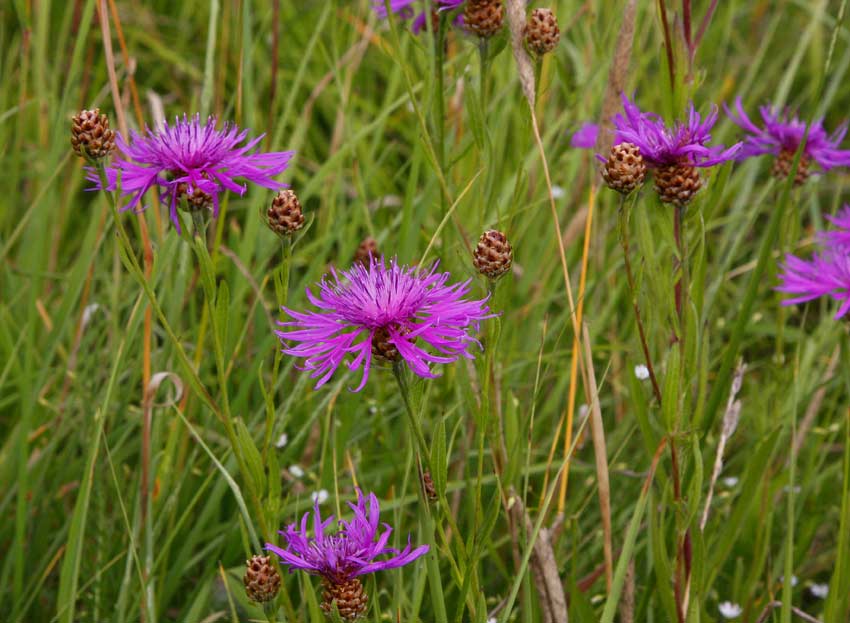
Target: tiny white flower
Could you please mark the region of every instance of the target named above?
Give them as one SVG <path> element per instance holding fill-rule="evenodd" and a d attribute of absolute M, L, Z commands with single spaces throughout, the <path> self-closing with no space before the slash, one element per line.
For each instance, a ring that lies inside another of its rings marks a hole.
<path fill-rule="evenodd" d="M 719 604 L 718 608 L 720 613 L 724 618 L 728 619 L 732 619 L 736 618 L 741 615 L 742 611 L 741 606 L 735 603 L 728 601 L 724 601 Z"/>
<path fill-rule="evenodd" d="M 829 585 L 826 583 L 813 583 L 810 588 L 812 595 L 821 599 L 825 599 L 828 595 L 829 591 Z"/>
<path fill-rule="evenodd" d="M 497 623 L 497 621 L 496 617 L 491 617 L 487 619 L 487 623 Z"/>
<path fill-rule="evenodd" d="M 97 303 L 93 303 L 88 305 L 84 308 L 82 320 L 82 325 L 85 327 L 91 320 L 94 314 L 99 310 L 101 306 Z"/>
<path fill-rule="evenodd" d="M 646 365 L 641 364 L 634 367 L 634 371 L 636 378 L 640 380 L 645 380 L 649 378 L 649 371 Z"/>
<path fill-rule="evenodd" d="M 798 578 L 797 576 L 792 574 L 791 579 L 791 586 L 793 587 L 797 586 L 798 582 Z M 780 583 L 784 583 L 785 579 L 783 574 L 781 577 L 780 575 Z"/>
<path fill-rule="evenodd" d="M 304 475 L 304 471 L 298 464 L 294 464 L 289 467 L 289 472 L 296 478 L 302 478 Z"/>
<path fill-rule="evenodd" d="M 275 444 L 276 448 L 281 449 L 287 445 L 288 441 L 288 435 L 284 431 L 278 438 Z"/>
<path fill-rule="evenodd" d="M 578 411 L 579 418 L 585 418 L 588 414 L 590 410 L 590 406 L 586 404 L 581 404 Z"/>
<path fill-rule="evenodd" d="M 312 493 L 311 498 L 313 502 L 317 502 L 321 505 L 328 499 L 329 495 L 328 491 L 324 489 L 320 489 L 320 490 Z"/>
<path fill-rule="evenodd" d="M 793 493 L 796 494 L 800 492 L 802 488 L 798 485 L 793 486 Z M 792 491 L 792 489 L 789 485 L 785 485 L 783 488 L 783 492 L 788 493 Z"/>
<path fill-rule="evenodd" d="M 558 199 L 563 198 L 566 193 L 563 187 L 557 185 L 553 185 L 552 190 L 552 194 L 553 198 Z"/>
<path fill-rule="evenodd" d="M 734 487 L 738 484 L 739 480 L 737 477 L 731 476 L 730 477 L 726 477 L 722 479 L 723 484 L 728 487 L 730 488 Z"/>

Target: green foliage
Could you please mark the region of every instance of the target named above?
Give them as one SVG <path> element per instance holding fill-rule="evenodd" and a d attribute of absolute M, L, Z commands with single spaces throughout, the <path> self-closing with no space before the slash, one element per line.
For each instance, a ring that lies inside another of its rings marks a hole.
<path fill-rule="evenodd" d="M 244 561 L 312 507 L 312 493 L 329 491 L 323 510 L 346 517 L 355 485 L 379 495 L 394 547 L 429 542 L 432 552 L 412 566 L 366 578 L 370 621 L 544 622 L 533 543 L 551 525 L 555 569 L 569 597 L 570 621 L 614 621 L 632 593 L 634 621 L 675 621 L 687 590 L 687 622 L 720 621 L 719 602 L 735 601 L 754 622 L 773 600 L 783 601 L 767 621 L 794 620 L 792 606 L 829 623 L 850 617 L 850 342 L 829 301 L 782 309 L 773 288 L 781 252 L 809 253 L 812 235 L 845 200 L 849 175 L 838 169 L 797 187 L 770 179 L 768 157 L 706 171 L 705 187 L 682 216 L 683 239 L 676 239 L 673 208 L 658 203 L 650 182 L 623 207 L 617 194 L 599 185 L 592 153 L 569 147 L 569 134 L 586 120 L 599 120 L 625 3 L 552 0 L 563 34 L 558 49 L 537 66 L 537 118 L 553 183 L 573 294 L 587 325 L 608 451 L 613 553 L 610 588 L 604 571 L 603 524 L 581 365 L 572 374 L 573 324 L 540 156 L 506 32 L 483 48 L 443 16 L 440 29 L 413 36 L 404 20 L 377 21 L 369 0 L 150 2 L 77 1 L 0 4 L 0 483 L 0 618 L 11 622 L 263 620 L 269 616 L 240 591 Z M 363 392 L 350 393 L 360 378 L 344 368 L 321 390 L 280 350 L 275 321 L 309 305 L 305 292 L 332 266 L 347 267 L 360 241 L 369 235 L 402 262 L 440 263 L 501 315 L 483 325 L 478 360 L 434 367 L 441 377 L 424 381 L 404 373 L 415 415 L 409 415 L 392 372 L 376 365 Z M 637 2 L 634 45 L 625 87 L 646 108 L 672 118 L 690 98 L 701 112 L 741 95 L 750 114 L 762 103 L 784 103 L 834 129 L 850 109 L 850 39 L 846 2 L 721 1 L 687 75 L 688 52 L 677 38 L 671 51 L 677 70 L 671 89 L 657 3 Z M 182 214 L 182 236 L 151 192 L 140 215 L 119 211 L 106 193 L 87 192 L 86 171 L 69 147 L 70 117 L 95 106 L 134 129 L 198 110 L 266 135 L 261 147 L 298 153 L 283 178 L 299 195 L 308 225 L 284 244 L 262 223 L 272 193 L 258 187 L 226 196 L 218 219 L 203 225 Z M 309 575 L 284 573 L 274 616 L 289 623 L 323 621 L 321 584 Z M 475 274 L 469 255 L 481 231 L 502 228 L 513 243 L 515 267 L 494 289 Z M 704 531 L 700 529 L 735 367 L 745 361 L 738 428 L 728 440 Z M 644 361 L 632 303 L 640 308 L 662 400 L 634 372 Z M 177 396 L 145 383 L 157 372 L 178 376 L 186 393 Z M 421 494 L 419 466 L 429 467 L 439 500 L 428 503 Z M 626 284 L 620 233 L 628 235 L 635 291 Z M 106 4 L 114 60 L 107 59 L 98 11 Z M 739 129 L 721 117 L 713 141 L 732 143 Z M 571 446 L 564 452 L 566 413 L 573 413 Z M 681 3 L 665 2 L 672 23 L 680 23 Z M 676 308 L 675 282 L 687 283 L 683 308 Z M 116 105 L 107 68 L 112 61 L 119 84 Z M 592 204 L 593 220 L 585 259 L 585 217 Z M 146 406 L 150 414 L 149 455 L 143 452 Z M 690 580 L 678 583 L 687 546 Z M 151 263 L 146 262 L 142 223 L 150 236 Z M 830 595 L 820 600 L 811 586 L 827 583 Z M 700 19 L 709 2 L 691 4 Z M 570 474 L 563 499 L 559 474 Z"/>

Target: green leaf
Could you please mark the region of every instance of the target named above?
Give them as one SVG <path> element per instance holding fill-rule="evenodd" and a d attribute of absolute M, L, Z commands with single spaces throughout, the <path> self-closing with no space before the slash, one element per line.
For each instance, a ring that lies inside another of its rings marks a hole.
<path fill-rule="evenodd" d="M 241 419 L 235 418 L 235 425 L 239 447 L 239 451 L 243 457 L 249 473 L 245 475 L 253 492 L 263 492 L 266 487 L 266 479 L 260 453 L 244 423 Z"/>
<path fill-rule="evenodd" d="M 216 326 L 219 336 L 219 343 L 224 347 L 226 346 L 228 337 L 228 313 L 230 301 L 229 289 L 225 280 L 222 280 L 219 286 L 218 292 L 216 296 L 216 306 L 215 310 L 216 316 Z"/>
<path fill-rule="evenodd" d="M 445 418 L 439 418 L 437 425 L 432 438 L 432 443 L 430 459 L 430 463 L 432 471 L 432 477 L 436 491 L 441 498 L 445 495 L 447 480 L 447 459 Z"/>

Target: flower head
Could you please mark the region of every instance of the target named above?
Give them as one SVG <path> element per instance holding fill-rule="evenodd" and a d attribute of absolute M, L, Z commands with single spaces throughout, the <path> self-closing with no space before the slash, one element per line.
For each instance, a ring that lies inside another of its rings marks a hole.
<path fill-rule="evenodd" d="M 178 116 L 173 125 L 164 124 L 162 130 L 154 131 L 147 128 L 144 135 L 131 131 L 129 144 L 119 133 L 116 140 L 120 154 L 106 170 L 108 183 L 107 190 L 115 190 L 120 179 L 121 195 L 132 198 L 122 210 L 135 209 L 149 188 L 158 187 L 162 201 L 169 205 L 171 219 L 178 228 L 177 205 L 184 196 L 197 207 L 209 207 L 218 215 L 221 192 L 229 190 L 243 195 L 248 187 L 235 181 L 240 178 L 275 191 L 286 186 L 272 178 L 285 170 L 294 153 L 290 151 L 262 153 L 254 150 L 264 134 L 245 142 L 249 132 L 227 123 L 219 131 L 214 116 L 201 125 L 199 114 L 189 119 L 185 114 L 181 120 Z M 100 189 L 101 185 L 96 172 L 90 169 L 88 178 Z"/>
<path fill-rule="evenodd" d="M 348 503 L 355 516 L 349 521 L 338 520 L 338 529 L 332 533 L 327 532 L 335 517 L 322 518 L 317 500 L 314 506 L 311 520 L 309 511 L 303 515 L 300 525 L 293 523 L 282 534 L 288 543 L 284 549 L 268 543 L 265 548 L 277 554 L 284 563 L 290 566 L 290 571 L 300 569 L 323 578 L 330 583 L 341 585 L 363 574 L 404 566 L 428 552 L 428 545 L 421 545 L 412 549 L 409 535 L 406 547 L 400 551 L 386 546 L 393 529 L 385 523 L 379 532 L 379 503 L 375 495 L 370 493 L 367 499 L 358 488 L 356 504 Z"/>
<path fill-rule="evenodd" d="M 389 0 L 390 10 L 404 19 L 414 17 L 413 22 L 411 27 L 414 33 L 418 33 L 426 28 L 426 15 L 424 10 L 416 13 L 413 7 L 414 5 L 421 4 L 420 0 Z M 434 5 L 439 7 L 435 10 L 444 11 L 456 9 L 460 7 L 464 4 L 465 0 L 434 0 Z M 375 12 L 379 18 L 384 19 L 388 16 L 385 0 L 372 0 L 372 5 Z M 462 25 L 463 21 L 463 17 L 460 13 L 453 22 L 457 25 Z"/>
<path fill-rule="evenodd" d="M 757 125 L 745 114 L 740 97 L 735 100 L 736 114 L 726 107 L 726 111 L 731 120 L 748 133 L 742 148 L 736 157 L 741 160 L 764 154 L 772 154 L 778 156 L 795 154 L 806 132 L 807 123 L 786 109 L 778 109 L 768 106 L 759 107 L 763 128 Z M 850 151 L 838 149 L 847 132 L 847 123 L 841 124 L 830 136 L 823 126 L 821 118 L 810 123 L 803 154 L 803 163 L 812 159 L 824 171 L 839 166 L 850 166 Z"/>
<path fill-rule="evenodd" d="M 704 118 L 695 110 L 693 103 L 689 105 L 687 120 L 676 122 L 673 126 L 669 126 L 656 114 L 641 111 L 638 106 L 623 93 L 622 98 L 624 112 L 616 114 L 612 119 L 615 127 L 617 142 L 628 142 L 637 146 L 642 156 L 649 166 L 658 168 L 671 165 L 684 164 L 695 167 L 708 167 L 730 160 L 737 154 L 741 147 L 740 142 L 727 149 L 720 145 L 710 147 L 706 145 L 711 139 L 711 130 L 717 121 L 718 113 L 716 107 Z"/>
<path fill-rule="evenodd" d="M 777 290 L 794 296 L 782 302 L 784 306 L 805 302 L 827 296 L 841 303 L 835 315 L 836 320 L 850 312 L 850 246 L 838 240 L 829 238 L 830 232 L 821 237 L 824 247 L 820 253 L 815 253 L 811 260 L 805 260 L 789 254 L 781 266 L 780 285 Z"/>
<path fill-rule="evenodd" d="M 356 263 L 341 275 L 332 269 L 332 280 L 322 279 L 317 297 L 307 289 L 308 298 L 320 311 L 299 312 L 283 308 L 295 320 L 278 323 L 287 330 L 275 332 L 284 344 L 283 353 L 305 358 L 304 369 L 312 372 L 311 378 L 319 378 L 316 389 L 329 380 L 347 355 L 354 356 L 348 367 L 352 370 L 363 368 L 362 380 L 354 391 L 360 391 L 367 382 L 373 355 L 388 361 L 404 361 L 413 372 L 422 377 L 435 377 L 428 363 L 452 363 L 460 357 L 472 358 L 471 345 L 481 346 L 469 332 L 478 330 L 480 321 L 492 317 L 485 300 L 466 300 L 471 280 L 447 286 L 451 274 L 437 272 L 437 262 L 426 271 L 398 265 L 394 259 L 388 262 L 371 256 L 367 264 Z"/>

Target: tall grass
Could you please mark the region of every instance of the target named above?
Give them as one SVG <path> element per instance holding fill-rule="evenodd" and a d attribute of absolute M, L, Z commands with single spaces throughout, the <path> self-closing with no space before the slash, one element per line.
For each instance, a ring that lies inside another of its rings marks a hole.
<path fill-rule="evenodd" d="M 673 119 L 691 98 L 702 111 L 740 95 L 751 112 L 762 103 L 786 104 L 835 128 L 850 111 L 850 38 L 844 1 L 720 1 L 688 70 L 679 3 L 636 3 L 632 54 L 617 56 L 623 2 L 552 0 L 562 31 L 561 45 L 536 68 L 536 119 L 554 190 L 552 211 L 541 154 L 506 32 L 490 42 L 482 64 L 477 41 L 447 24 L 414 37 L 404 21 L 379 22 L 365 1 L 16 1 L 0 5 L 0 470 L 0 621 L 265 621 L 241 588 L 244 560 L 312 506 L 312 493 L 327 490 L 323 511 L 339 514 L 358 486 L 379 496 L 396 545 L 432 540 L 430 559 L 368 579 L 369 621 L 548 622 L 553 602 L 541 573 L 566 593 L 571 621 L 716 621 L 721 601 L 740 605 L 742 621 L 849 620 L 850 605 L 850 342 L 828 301 L 781 309 L 775 278 L 780 251 L 807 252 L 813 235 L 846 198 L 847 171 L 836 170 L 796 188 L 769 177 L 766 158 L 718 167 L 683 217 L 681 242 L 674 237 L 673 209 L 658 202 L 649 186 L 624 209 L 615 193 L 599 186 L 593 154 L 569 147 L 569 136 L 583 121 L 600 119 L 610 77 L 619 74 L 644 107 Z M 457 280 L 474 279 L 474 296 L 485 297 L 489 285 L 473 271 L 470 249 L 488 227 L 504 230 L 514 245 L 515 269 L 499 282 L 489 304 L 502 315 L 482 328 L 484 352 L 474 361 L 439 367 L 440 379 L 409 382 L 428 452 L 418 452 L 392 371 L 377 368 L 363 392 L 351 393 L 356 377 L 340 373 L 320 391 L 280 350 L 273 331 L 282 303 L 298 310 L 308 305 L 305 290 L 332 266 L 346 267 L 364 236 L 404 263 L 439 261 Z M 115 213 L 108 194 L 88 192 L 83 163 L 69 150 L 70 117 L 95 105 L 132 129 L 198 110 L 265 134 L 264 149 L 298 151 L 284 178 L 298 194 L 309 222 L 289 250 L 262 223 L 272 193 L 259 188 L 228 198 L 202 240 L 178 235 L 151 192 L 141 215 Z M 284 575 L 276 620 L 322 621 L 320 583 L 301 573 Z M 632 304 L 640 310 L 661 397 L 634 372 L 645 361 Z M 738 428 L 720 444 L 733 378 L 743 364 Z M 419 460 L 431 468 L 440 500 L 429 507 L 420 494 Z M 725 118 L 716 128 L 714 141 L 734 143 L 739 130 Z M 628 231 L 634 295 L 625 276 L 621 228 Z M 693 37 L 710 2 L 693 3 Z M 686 304 L 677 310 L 673 284 L 685 278 Z M 667 11 L 671 55 L 667 57 L 659 6 Z M 711 478 L 718 448 L 725 445 L 720 478 Z M 829 584 L 825 600 L 811 591 L 814 584 Z"/>

